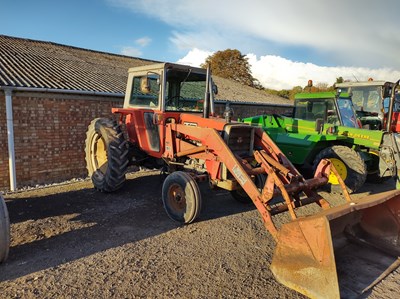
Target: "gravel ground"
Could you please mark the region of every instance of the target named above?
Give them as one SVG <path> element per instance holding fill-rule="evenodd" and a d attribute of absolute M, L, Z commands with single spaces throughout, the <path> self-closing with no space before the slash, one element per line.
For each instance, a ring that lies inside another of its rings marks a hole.
<path fill-rule="evenodd" d="M 142 171 L 129 175 L 127 185 L 120 191 L 109 195 L 95 191 L 89 181 L 76 181 L 65 184 L 33 189 L 5 195 L 11 222 L 11 245 L 9 259 L 0 266 L 0 293 L 2 298 L 305 298 L 300 294 L 276 282 L 269 268 L 275 246 L 274 240 L 264 227 L 258 213 L 252 205 L 244 205 L 233 200 L 226 191 L 210 191 L 205 186 L 201 186 L 204 204 L 201 216 L 195 223 L 185 226 L 180 226 L 168 218 L 162 206 L 161 197 L 162 178 L 155 171 Z M 400 292 L 400 270 L 396 270 L 361 298 L 396 298 Z M 380 185 L 366 185 L 356 197 L 393 188 L 391 181 Z M 276 216 L 279 223 L 288 220 L 286 213 Z M 338 201 L 333 195 L 325 195 L 329 200 Z"/>

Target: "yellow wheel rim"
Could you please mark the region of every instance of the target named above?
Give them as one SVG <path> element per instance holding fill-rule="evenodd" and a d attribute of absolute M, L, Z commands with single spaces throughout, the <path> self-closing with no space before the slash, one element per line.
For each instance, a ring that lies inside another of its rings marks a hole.
<path fill-rule="evenodd" d="M 99 170 L 104 174 L 106 173 L 108 165 L 107 150 L 106 144 L 102 137 L 98 134 L 96 133 L 93 137 L 91 145 L 91 152 L 92 164 L 95 169 L 95 170 Z"/>
<path fill-rule="evenodd" d="M 344 164 L 342 160 L 335 158 L 330 158 L 329 160 L 331 161 L 333 165 L 336 169 L 343 181 L 345 181 L 347 177 L 348 173 L 347 172 L 347 168 L 345 164 Z M 327 181 L 333 185 L 338 185 L 339 183 L 337 176 L 331 171 L 329 175 L 329 180 Z"/>

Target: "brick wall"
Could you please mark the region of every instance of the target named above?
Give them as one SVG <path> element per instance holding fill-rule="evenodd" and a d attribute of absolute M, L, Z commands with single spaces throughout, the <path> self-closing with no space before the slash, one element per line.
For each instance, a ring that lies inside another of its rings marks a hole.
<path fill-rule="evenodd" d="M 86 136 L 87 127 L 92 120 L 97 117 L 111 117 L 111 107 L 121 107 L 123 103 L 123 98 L 98 97 L 63 94 L 35 93 L 18 92 L 12 94 L 13 106 L 15 154 L 16 163 L 17 188 L 64 181 L 72 178 L 87 177 L 84 155 L 84 143 Z M 0 92 L 0 190 L 9 190 L 9 177 L 8 154 L 6 118 L 4 92 Z M 240 104 L 232 103 L 231 106 L 234 111 L 234 119 L 266 113 L 284 113 L 289 109 L 281 106 Z M 216 112 L 221 115 L 225 109 L 225 104 L 216 104 Z"/>
<path fill-rule="evenodd" d="M 257 115 L 268 114 L 279 114 L 290 113 L 292 112 L 292 108 L 288 106 L 269 104 L 261 105 L 263 104 L 250 104 L 230 103 L 230 106 L 233 110 L 233 121 L 239 118 L 243 118 Z M 215 111 L 217 114 L 222 116 L 225 110 L 226 105 L 222 103 L 215 103 Z"/>
<path fill-rule="evenodd" d="M 14 133 L 15 152 L 17 183 L 17 187 L 30 186 L 41 184 L 58 182 L 77 177 L 85 177 L 86 173 L 84 157 L 84 143 L 86 130 L 91 120 L 97 117 L 104 117 L 111 116 L 111 107 L 122 107 L 123 99 L 116 98 L 60 94 L 21 93 L 13 93 L 12 97 L 13 103 Z M 4 92 L 0 97 L 0 190 L 9 190 L 8 151 Z"/>

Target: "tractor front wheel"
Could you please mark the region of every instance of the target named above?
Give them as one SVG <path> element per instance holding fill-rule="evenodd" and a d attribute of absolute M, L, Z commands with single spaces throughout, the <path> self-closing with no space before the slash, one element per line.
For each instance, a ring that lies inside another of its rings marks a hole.
<path fill-rule="evenodd" d="M 244 188 L 240 187 L 238 189 L 231 191 L 230 192 L 232 197 L 239 202 L 247 204 L 252 202 L 252 200 L 251 199 L 243 189 Z M 254 183 L 259 190 L 261 192 L 266 182 L 266 176 L 263 174 L 257 174 L 255 177 Z"/>
<path fill-rule="evenodd" d="M 176 171 L 167 176 L 163 184 L 162 191 L 162 198 L 164 207 L 168 215 L 171 219 L 181 223 L 186 224 L 193 222 L 197 218 L 201 211 L 202 201 L 201 194 L 197 183 L 188 173 L 181 171 Z"/>
<path fill-rule="evenodd" d="M 3 198 L 0 193 L 0 263 L 4 262 L 7 259 L 9 250 L 10 240 L 10 230 L 9 217 L 7 209 L 5 202 Z"/>
<path fill-rule="evenodd" d="M 314 173 L 321 159 L 329 159 L 335 167 L 345 184 L 349 193 L 354 193 L 365 183 L 367 175 L 367 169 L 364 161 L 359 153 L 346 146 L 336 145 L 322 150 L 315 158 L 313 165 Z M 331 192 L 338 193 L 342 190 L 338 180 L 335 174 L 331 170 L 328 183 L 331 183 Z"/>
<path fill-rule="evenodd" d="M 97 118 L 92 121 L 88 128 L 85 146 L 86 161 L 88 173 L 91 178 L 95 188 L 103 192 L 112 192 L 120 189 L 125 181 L 125 175 L 129 161 L 128 156 L 128 148 L 127 143 L 120 128 L 115 121 L 109 119 Z"/>

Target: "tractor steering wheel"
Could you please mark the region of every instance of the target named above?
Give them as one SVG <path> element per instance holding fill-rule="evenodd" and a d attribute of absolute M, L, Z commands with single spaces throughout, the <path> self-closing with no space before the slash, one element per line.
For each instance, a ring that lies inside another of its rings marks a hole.
<path fill-rule="evenodd" d="M 184 100 L 184 98 L 182 96 L 178 95 L 170 97 L 166 101 L 166 106 L 173 106 L 177 108 L 180 108 L 184 105 L 179 105 L 180 100 Z M 178 99 L 177 104 L 178 105 L 174 105 L 174 100 L 177 99 Z"/>
<path fill-rule="evenodd" d="M 353 115 L 349 116 L 351 115 L 344 115 L 343 118 L 349 122 L 355 126 L 353 127 L 357 127 L 357 122 L 354 116 Z M 344 123 L 345 125 L 345 120 Z"/>

